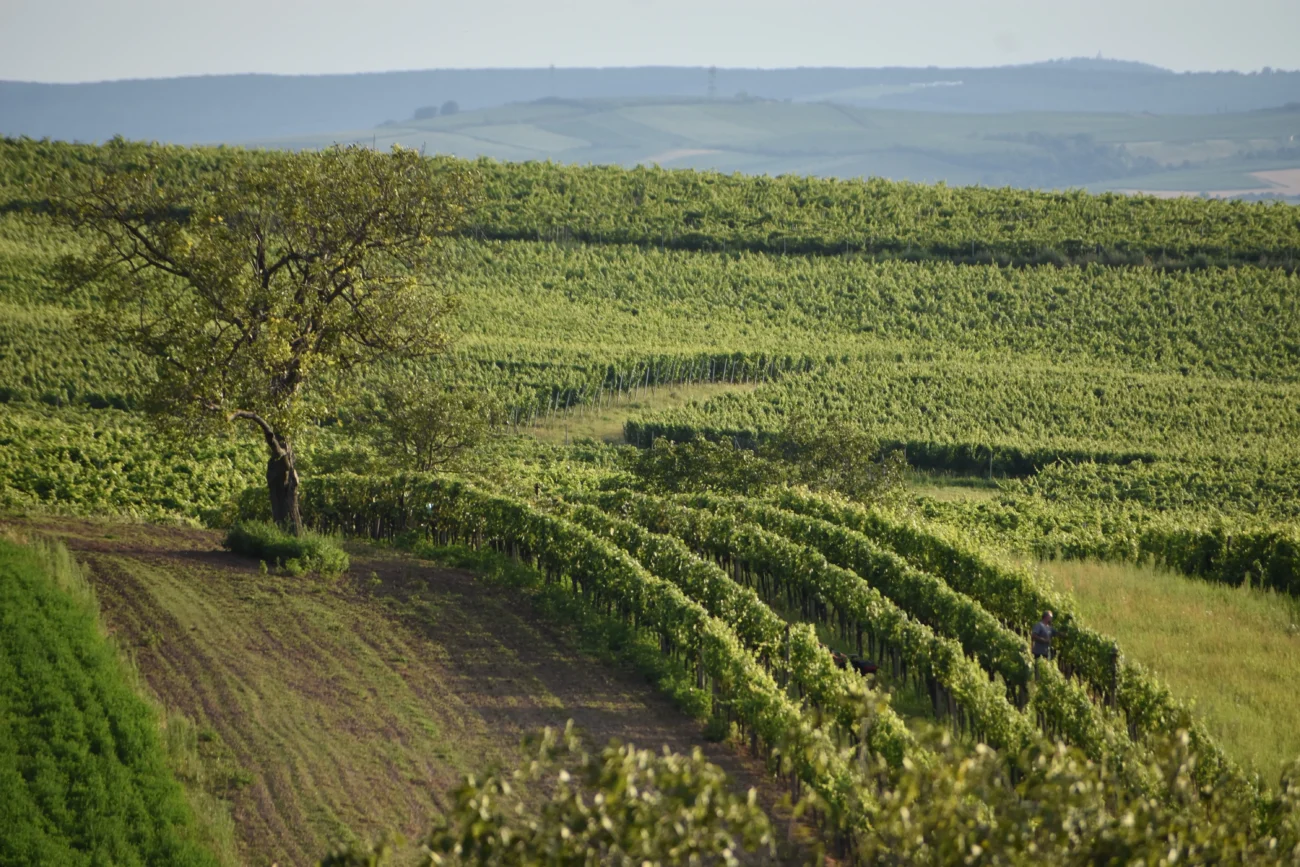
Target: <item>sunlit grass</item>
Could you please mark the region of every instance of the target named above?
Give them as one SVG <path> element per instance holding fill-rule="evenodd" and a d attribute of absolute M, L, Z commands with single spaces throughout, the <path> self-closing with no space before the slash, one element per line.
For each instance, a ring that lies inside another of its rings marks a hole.
<path fill-rule="evenodd" d="M 1118 640 L 1126 655 L 1153 670 L 1179 697 L 1192 700 L 1201 718 L 1235 758 L 1275 783 L 1279 769 L 1300 753 L 1300 600 L 1287 596 L 1210 583 L 1145 566 L 1083 562 L 1053 562 L 1041 564 L 1062 589 L 1072 592 L 1087 623 Z"/>
<path fill-rule="evenodd" d="M 998 480 L 980 476 L 960 475 L 942 472 L 915 470 L 909 470 L 906 477 L 907 487 L 912 493 L 943 502 L 960 501 L 992 501 L 1000 495 Z"/>
<path fill-rule="evenodd" d="M 705 383 L 689 385 L 661 386 L 618 397 L 600 406 L 584 405 L 542 420 L 529 431 L 546 442 L 568 442 L 581 438 L 590 438 L 610 443 L 624 443 L 624 422 L 633 415 L 645 411 L 678 408 L 694 400 L 704 400 L 724 393 L 752 391 L 756 386 L 752 384 Z"/>

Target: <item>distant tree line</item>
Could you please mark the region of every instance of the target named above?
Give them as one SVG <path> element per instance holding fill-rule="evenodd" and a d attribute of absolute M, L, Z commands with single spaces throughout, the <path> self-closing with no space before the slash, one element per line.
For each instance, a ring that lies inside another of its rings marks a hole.
<path fill-rule="evenodd" d="M 431 119 L 439 115 L 448 116 L 458 113 L 459 109 L 458 103 L 454 100 L 448 100 L 440 106 L 429 105 L 416 108 L 412 116 L 412 120 L 422 120 Z"/>

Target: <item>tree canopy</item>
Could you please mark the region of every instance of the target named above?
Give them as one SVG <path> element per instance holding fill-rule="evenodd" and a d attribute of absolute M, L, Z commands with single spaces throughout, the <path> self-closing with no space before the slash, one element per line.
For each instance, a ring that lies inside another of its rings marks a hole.
<path fill-rule="evenodd" d="M 331 407 L 341 375 L 358 366 L 386 359 L 428 357 L 445 348 L 444 324 L 453 302 L 444 275 L 443 239 L 452 234 L 473 201 L 474 179 L 468 170 L 439 168 L 410 149 L 382 153 L 359 147 L 337 147 L 319 153 L 246 153 L 195 179 L 169 170 L 167 149 L 108 147 L 98 168 L 80 183 L 62 184 L 49 196 L 58 217 L 93 236 L 95 243 L 64 263 L 75 284 L 94 283 L 99 293 L 91 325 L 144 352 L 157 362 L 149 406 L 158 416 L 195 428 L 239 420 L 255 423 L 266 439 L 272 512 L 277 522 L 298 527 L 293 444 L 306 422 Z"/>

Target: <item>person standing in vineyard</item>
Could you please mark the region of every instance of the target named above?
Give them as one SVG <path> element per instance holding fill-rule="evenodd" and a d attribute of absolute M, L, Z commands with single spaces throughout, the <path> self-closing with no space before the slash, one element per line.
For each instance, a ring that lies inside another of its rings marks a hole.
<path fill-rule="evenodd" d="M 1044 612 L 1040 621 L 1034 625 L 1031 631 L 1031 647 L 1034 658 L 1050 659 L 1052 655 L 1052 639 L 1055 631 L 1052 626 L 1053 613 L 1049 610 Z"/>

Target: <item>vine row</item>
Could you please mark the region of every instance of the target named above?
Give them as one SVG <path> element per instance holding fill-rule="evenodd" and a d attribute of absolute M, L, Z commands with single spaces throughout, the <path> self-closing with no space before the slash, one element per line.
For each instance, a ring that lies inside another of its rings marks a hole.
<path fill-rule="evenodd" d="M 938 718 L 947 718 L 955 728 L 996 748 L 1016 754 L 1029 743 L 1031 725 L 954 639 L 943 637 L 910 616 L 855 573 L 828 562 L 820 553 L 755 525 L 722 515 L 639 493 L 624 491 L 600 495 L 597 501 L 605 511 L 621 515 L 653 531 L 680 537 L 692 548 L 717 560 L 741 584 L 753 588 L 769 600 L 780 598 L 789 608 L 797 605 L 805 619 L 818 621 L 833 629 L 843 641 L 888 662 L 894 674 L 908 678 L 926 691 Z"/>
<path fill-rule="evenodd" d="M 567 517 L 604 539 L 609 539 L 633 556 L 652 574 L 669 581 L 733 629 L 741 641 L 780 682 L 793 684 L 814 709 L 828 709 L 843 733 L 854 740 L 865 729 L 865 742 L 873 753 L 884 756 L 892 765 L 900 765 L 904 756 L 917 753 L 916 742 L 901 719 L 888 706 L 888 697 L 873 693 L 870 706 L 864 700 L 867 694 L 863 679 L 856 672 L 837 668 L 828 650 L 818 640 L 813 629 L 806 624 L 787 624 L 749 587 L 740 585 L 714 563 L 700 559 L 679 538 L 650 531 L 633 522 L 613 517 L 591 506 L 582 505 L 571 508 Z M 861 715 L 864 707 L 875 707 L 869 720 Z"/>
<path fill-rule="evenodd" d="M 1243 775 L 1201 723 L 1193 719 L 1188 708 L 1172 696 L 1168 689 L 1140 666 L 1124 657 L 1117 643 L 1082 624 L 1067 597 L 1045 586 L 1026 570 L 999 564 L 957 535 L 939 528 L 906 521 L 877 510 L 800 491 L 786 490 L 777 495 L 776 502 L 784 509 L 836 525 L 888 545 L 917 567 L 941 574 L 949 585 L 976 600 L 1013 629 L 1025 634 L 1045 609 L 1060 615 L 1059 659 L 1065 673 L 1076 676 L 1124 714 L 1130 737 L 1136 740 L 1185 727 L 1200 761 L 1198 773 L 1206 779 L 1230 776 L 1243 781 Z"/>
<path fill-rule="evenodd" d="M 787 759 L 790 767 L 779 769 L 797 790 L 801 782 L 816 791 L 839 826 L 851 836 L 865 828 L 871 797 L 859 769 L 774 680 L 729 627 L 672 584 L 649 573 L 624 550 L 564 518 L 548 514 L 513 498 L 487 493 L 463 482 L 421 474 L 375 477 L 341 474 L 307 479 L 300 490 L 304 518 L 321 529 L 385 539 L 412 530 L 425 532 L 445 543 L 460 542 L 476 547 L 491 546 L 540 570 L 550 582 L 558 582 L 606 614 L 656 636 L 664 653 L 695 672 L 700 688 L 711 689 L 716 702 L 758 752 Z"/>

